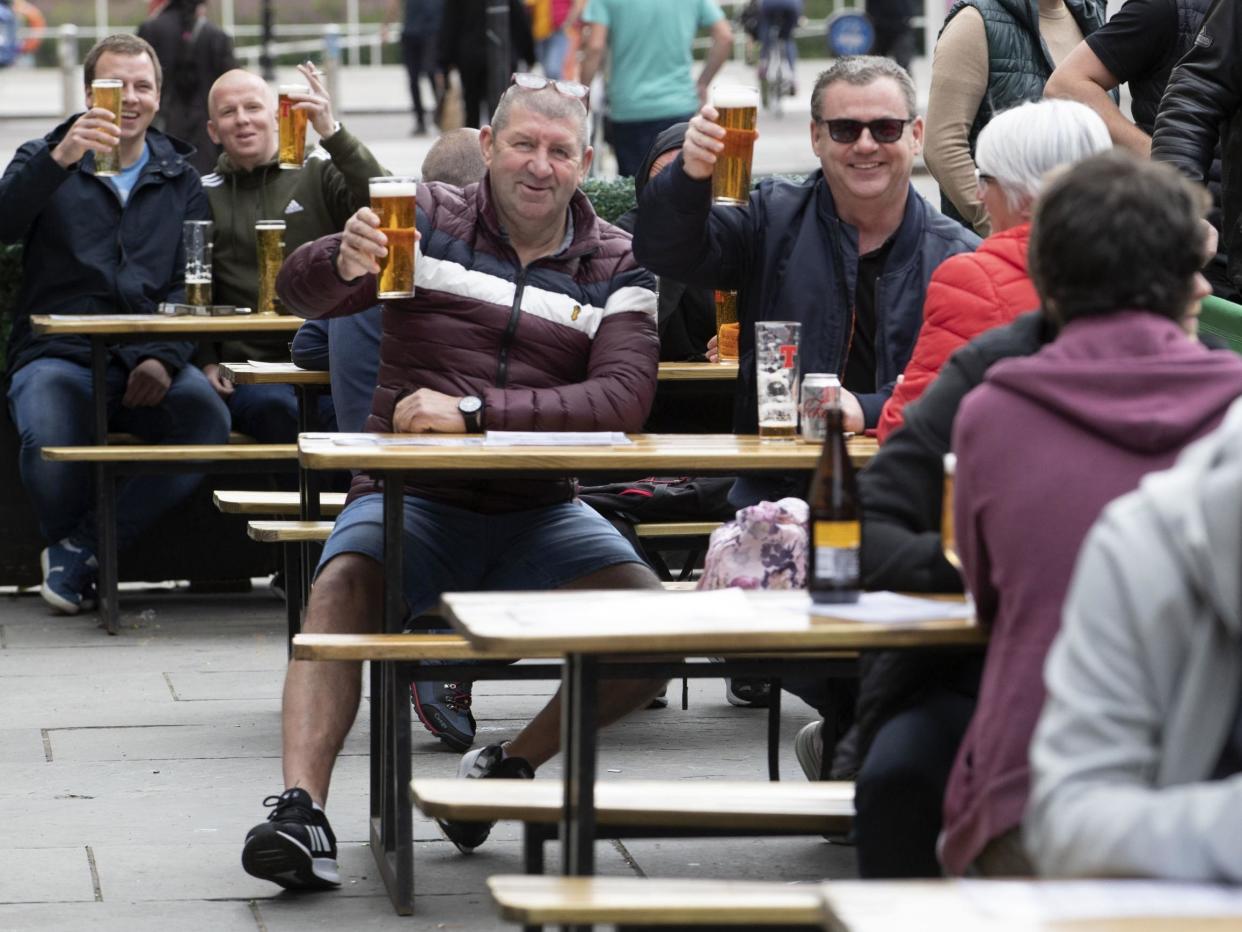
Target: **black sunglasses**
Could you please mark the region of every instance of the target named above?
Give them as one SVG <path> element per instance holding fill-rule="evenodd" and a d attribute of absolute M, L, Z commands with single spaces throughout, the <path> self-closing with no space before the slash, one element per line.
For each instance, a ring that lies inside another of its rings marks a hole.
<path fill-rule="evenodd" d="M 818 124 L 827 126 L 830 138 L 837 143 L 847 144 L 856 142 L 861 135 L 863 129 L 866 128 L 877 143 L 886 144 L 893 143 L 900 139 L 907 124 L 914 122 L 914 118 L 903 119 L 895 118 L 882 118 L 866 122 L 849 119 L 816 119 Z"/>

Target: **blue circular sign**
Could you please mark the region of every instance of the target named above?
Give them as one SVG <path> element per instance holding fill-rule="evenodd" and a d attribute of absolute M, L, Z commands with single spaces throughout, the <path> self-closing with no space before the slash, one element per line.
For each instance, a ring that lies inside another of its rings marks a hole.
<path fill-rule="evenodd" d="M 868 53 L 874 44 L 875 36 L 874 28 L 869 18 L 864 13 L 849 11 L 842 11 L 831 18 L 828 26 L 827 37 L 830 51 L 836 56 L 864 55 Z"/>

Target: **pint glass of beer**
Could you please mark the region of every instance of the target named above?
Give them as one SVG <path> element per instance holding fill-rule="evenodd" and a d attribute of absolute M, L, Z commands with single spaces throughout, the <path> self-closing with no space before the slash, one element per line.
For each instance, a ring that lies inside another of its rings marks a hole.
<path fill-rule="evenodd" d="M 942 539 L 942 551 L 947 561 L 960 573 L 962 566 L 956 543 L 955 522 L 954 518 L 956 457 L 954 453 L 946 453 L 943 458 L 944 476 L 943 483 L 941 529 Z"/>
<path fill-rule="evenodd" d="M 183 223 L 183 244 L 185 252 L 185 288 L 187 305 L 207 306 L 212 304 L 212 248 L 213 226 L 211 221 L 199 220 L 190 220 Z"/>
<path fill-rule="evenodd" d="M 412 177 L 393 176 L 370 179 L 370 208 L 380 217 L 380 229 L 387 239 L 387 255 L 379 260 L 378 297 L 382 299 L 405 298 L 414 296 L 415 254 L 416 179 Z"/>
<path fill-rule="evenodd" d="M 791 441 L 795 439 L 798 421 L 798 384 L 800 323 L 787 321 L 761 321 L 756 323 L 755 345 L 756 377 L 759 436 L 762 441 Z"/>
<path fill-rule="evenodd" d="M 122 120 L 122 82 L 118 79 L 94 79 L 92 83 L 92 103 L 94 107 L 101 108 L 112 112 L 116 126 L 120 129 Z M 106 153 L 95 152 L 95 175 L 104 177 L 117 175 L 121 172 L 119 146 Z"/>
<path fill-rule="evenodd" d="M 737 303 L 738 293 L 734 291 L 715 290 L 715 300 L 718 354 L 720 362 L 736 362 L 739 357 L 738 347 L 740 327 L 738 319 Z"/>
<path fill-rule="evenodd" d="M 711 103 L 718 113 L 717 122 L 726 129 L 723 150 L 717 154 L 712 180 L 713 205 L 741 206 L 748 202 L 754 141 L 757 135 L 756 128 L 760 94 L 757 88 L 732 85 L 723 85 L 712 88 Z"/>
<path fill-rule="evenodd" d="M 295 101 L 289 96 L 293 94 L 309 95 L 309 87 L 305 85 L 280 85 L 278 101 L 279 165 L 280 169 L 300 169 L 303 165 L 305 153 L 306 131 L 308 116 L 307 111 L 295 109 Z"/>
<path fill-rule="evenodd" d="M 259 283 L 256 314 L 273 315 L 283 312 L 276 292 L 276 279 L 284 259 L 284 236 L 286 225 L 284 221 L 276 220 L 259 220 L 255 227 L 256 234 Z"/>

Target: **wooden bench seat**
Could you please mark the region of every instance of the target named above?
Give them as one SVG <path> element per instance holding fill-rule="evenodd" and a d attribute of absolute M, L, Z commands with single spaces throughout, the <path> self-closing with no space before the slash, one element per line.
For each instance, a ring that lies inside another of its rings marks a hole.
<path fill-rule="evenodd" d="M 748 928 L 780 926 L 828 928 L 828 911 L 819 885 L 694 879 L 675 880 L 628 877 L 564 877 L 496 874 L 488 878 L 487 884 L 502 919 L 530 926 L 616 923 L 621 926 L 697 925 Z"/>
<path fill-rule="evenodd" d="M 127 463 L 210 462 L 242 462 L 284 460 L 297 461 L 297 444 L 240 444 L 120 444 L 81 446 L 43 447 L 42 454 L 45 460 L 60 462 L 123 464 Z"/>
<path fill-rule="evenodd" d="M 793 782 L 689 780 L 669 781 L 599 780 L 595 785 L 596 820 L 599 826 L 698 829 L 724 833 L 728 831 L 815 834 L 845 834 L 852 828 L 854 813 L 854 783 L 841 781 Z M 411 782 L 411 799 L 429 817 L 472 822 L 508 820 L 555 825 L 560 820 L 564 798 L 563 781 L 552 779 L 506 782 L 500 792 L 494 780 L 416 779 Z"/>
<path fill-rule="evenodd" d="M 120 444 L 139 445 L 146 442 L 135 434 L 118 432 L 109 432 L 107 439 L 109 444 Z M 236 431 L 229 431 L 228 444 L 252 444 L 257 442 L 253 436 Z"/>

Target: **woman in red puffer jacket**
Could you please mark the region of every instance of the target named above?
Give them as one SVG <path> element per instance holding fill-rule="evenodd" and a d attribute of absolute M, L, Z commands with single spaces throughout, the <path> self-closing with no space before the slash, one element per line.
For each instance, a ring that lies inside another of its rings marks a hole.
<path fill-rule="evenodd" d="M 1109 148 L 1111 143 L 1104 121 L 1087 106 L 1069 100 L 1045 100 L 1021 105 L 996 116 L 980 134 L 976 152 L 979 189 L 994 231 L 974 252 L 947 258 L 932 275 L 925 300 L 923 323 L 910 360 L 899 383 L 883 408 L 877 430 L 881 442 L 902 424 L 904 407 L 921 396 L 951 354 L 983 331 L 1008 323 L 1021 313 L 1038 308 L 1040 303 L 1026 268 L 1031 208 L 1048 172 Z"/>

